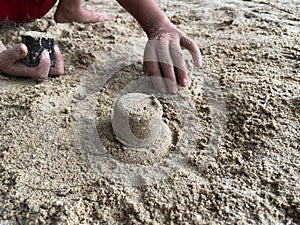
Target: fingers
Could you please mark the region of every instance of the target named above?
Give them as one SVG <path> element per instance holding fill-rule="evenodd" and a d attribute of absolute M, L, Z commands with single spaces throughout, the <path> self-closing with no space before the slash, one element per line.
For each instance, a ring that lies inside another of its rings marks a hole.
<path fill-rule="evenodd" d="M 10 49 L 6 49 L 4 45 L 0 41 L 0 71 L 7 74 L 15 76 L 28 77 L 38 80 L 43 80 L 47 79 L 48 75 L 49 74 L 57 76 L 64 73 L 64 66 L 63 57 L 58 47 L 56 45 L 54 48 L 54 52 L 56 60 L 55 67 L 50 69 L 50 59 L 49 52 L 45 50 L 41 53 L 39 67 L 29 67 L 22 63 L 20 59 L 24 58 L 27 54 L 27 48 L 24 44 L 20 44 Z"/>
<path fill-rule="evenodd" d="M 168 89 L 165 83 L 165 79 L 162 75 L 160 71 L 159 64 L 156 62 L 151 62 L 147 61 L 149 62 L 144 62 L 144 66 L 143 66 L 145 74 L 151 78 L 152 83 L 155 88 L 163 93 L 168 93 Z"/>
<path fill-rule="evenodd" d="M 176 77 L 174 67 L 173 61 L 171 56 L 169 47 L 169 43 L 162 42 L 158 42 L 156 46 L 157 49 L 156 50 L 158 57 L 160 67 L 165 78 L 165 82 L 167 86 L 170 93 L 176 93 L 178 89 Z"/>
<path fill-rule="evenodd" d="M 146 75 L 150 77 L 154 87 L 164 93 L 166 93 L 168 92 L 167 88 L 165 84 L 164 78 L 161 72 L 161 70 L 158 63 L 159 62 L 157 57 L 156 50 L 155 46 L 153 45 L 154 43 L 155 42 L 149 41 L 146 46 L 145 49 L 144 54 L 144 58 L 143 69 Z"/>
<path fill-rule="evenodd" d="M 0 52 L 4 51 L 6 48 L 0 40 Z"/>
<path fill-rule="evenodd" d="M 202 65 L 202 58 L 201 53 L 197 45 L 194 41 L 187 37 L 182 37 L 180 40 L 180 45 L 188 50 L 191 54 L 193 58 L 194 63 L 196 67 L 201 67 Z"/>
<path fill-rule="evenodd" d="M 116 19 L 116 16 L 110 15 L 111 14 L 101 13 L 97 13 L 98 15 L 99 21 L 116 21 L 117 17 Z"/>
<path fill-rule="evenodd" d="M 5 48 L 1 42 L 2 46 L 0 46 L 0 47 L 4 50 L 0 52 L 0 64 L 3 65 L 7 65 L 15 62 L 23 58 L 27 55 L 27 47 L 23 44 L 19 44 L 15 46 L 14 47 L 9 49 L 5 49 Z"/>
<path fill-rule="evenodd" d="M 179 45 L 175 45 L 173 44 L 171 45 L 170 46 L 170 52 L 174 66 L 176 77 L 178 84 L 182 86 L 186 86 L 188 83 L 188 78 L 187 69 L 185 61 L 181 47 Z"/>
<path fill-rule="evenodd" d="M 51 66 L 49 74 L 53 76 L 59 76 L 63 74 L 64 74 L 64 64 L 63 57 L 58 47 L 58 46 L 55 45 L 54 47 L 55 61 L 55 66 L 53 69 Z"/>
<path fill-rule="evenodd" d="M 29 77 L 33 78 L 37 80 L 43 80 L 47 78 L 49 73 L 50 67 L 50 57 L 48 51 L 44 50 L 41 54 L 40 59 L 40 63 L 38 67 L 29 67 L 20 61 L 13 63 L 8 64 L 3 70 L 4 73 L 15 76 L 25 77 Z"/>
<path fill-rule="evenodd" d="M 36 71 L 36 72 L 33 77 L 35 79 L 39 80 L 43 80 L 47 79 L 48 75 L 50 71 L 50 68 L 51 64 L 49 52 L 46 50 L 44 50 L 41 54 L 40 58 L 40 62 L 38 67 L 34 67 L 34 68 Z"/>
<path fill-rule="evenodd" d="M 186 66 L 184 57 L 180 45 L 172 43 L 169 41 L 164 41 L 150 40 L 147 44 L 145 49 L 144 58 L 144 70 L 148 76 L 156 76 L 154 86 L 158 89 L 165 92 L 176 93 L 178 90 L 178 84 L 185 87 L 188 83 L 187 67 Z M 163 78 L 158 79 L 160 75 Z"/>

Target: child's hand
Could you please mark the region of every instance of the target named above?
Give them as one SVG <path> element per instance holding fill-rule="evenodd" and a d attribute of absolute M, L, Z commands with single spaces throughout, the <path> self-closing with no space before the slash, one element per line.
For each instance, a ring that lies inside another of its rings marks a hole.
<path fill-rule="evenodd" d="M 182 51 L 182 47 L 188 50 L 192 55 L 195 66 L 200 67 L 202 59 L 200 51 L 196 43 L 192 40 L 187 37 L 174 26 L 174 25 L 170 23 L 165 26 L 160 28 L 152 33 L 148 34 L 149 40 L 146 46 L 144 54 L 144 70 L 145 74 L 152 77 L 152 80 L 155 87 L 156 88 L 164 92 L 176 93 L 178 89 L 178 85 L 182 86 L 186 86 L 188 83 L 188 78 L 187 69 Z"/>
<path fill-rule="evenodd" d="M 29 67 L 22 63 L 21 59 L 25 57 L 27 53 L 27 47 L 23 44 L 18 44 L 12 48 L 8 49 L 0 42 L 0 73 L 4 73 L 9 75 L 18 76 L 29 77 L 33 78 L 37 80 L 43 80 L 47 78 L 48 74 L 55 75 L 60 75 L 64 73 L 64 69 L 63 58 L 57 46 L 55 46 L 54 51 L 55 51 L 56 63 L 55 68 L 50 68 L 50 59 L 48 51 L 42 51 L 40 59 L 40 63 L 38 67 Z"/>
<path fill-rule="evenodd" d="M 195 42 L 188 38 L 174 26 L 159 8 L 154 0 L 117 0 L 140 24 L 148 36 L 149 40 L 146 46 L 144 54 L 144 72 L 152 78 L 154 86 L 161 91 L 175 93 L 177 92 L 178 88 L 177 84 L 183 86 L 187 85 L 188 81 L 187 71 L 181 47 L 183 47 L 190 51 L 193 57 L 196 66 L 201 66 L 201 56 L 200 51 Z"/>

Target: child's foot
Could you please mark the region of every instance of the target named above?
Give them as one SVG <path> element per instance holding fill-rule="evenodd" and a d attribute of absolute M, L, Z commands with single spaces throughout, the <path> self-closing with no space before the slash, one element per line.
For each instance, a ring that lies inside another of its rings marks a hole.
<path fill-rule="evenodd" d="M 113 21 L 117 19 L 114 16 L 103 13 L 102 13 L 87 9 L 82 6 L 80 8 L 72 9 L 67 9 L 63 7 L 58 6 L 58 7 L 55 13 L 54 18 L 57 23 L 68 23 L 72 22 L 87 23 L 94 23 L 102 21 Z"/>

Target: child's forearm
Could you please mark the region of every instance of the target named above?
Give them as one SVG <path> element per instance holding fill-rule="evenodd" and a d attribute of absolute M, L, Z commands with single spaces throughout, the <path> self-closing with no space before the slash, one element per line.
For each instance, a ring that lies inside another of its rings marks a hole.
<path fill-rule="evenodd" d="M 171 24 L 169 20 L 157 5 L 154 0 L 117 0 L 119 3 L 121 5 L 137 20 L 147 34 L 149 36 L 157 31 L 158 29 L 166 24 L 170 25 Z"/>

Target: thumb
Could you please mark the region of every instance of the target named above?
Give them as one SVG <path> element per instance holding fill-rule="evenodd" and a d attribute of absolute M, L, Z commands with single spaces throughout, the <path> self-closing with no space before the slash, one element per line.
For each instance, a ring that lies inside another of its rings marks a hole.
<path fill-rule="evenodd" d="M 23 58 L 27 55 L 28 50 L 25 44 L 19 44 L 11 48 L 5 50 L 1 52 L 0 53 L 0 64 L 11 64 Z"/>

